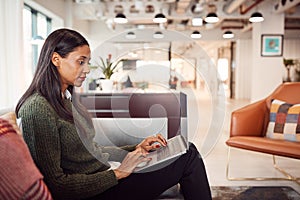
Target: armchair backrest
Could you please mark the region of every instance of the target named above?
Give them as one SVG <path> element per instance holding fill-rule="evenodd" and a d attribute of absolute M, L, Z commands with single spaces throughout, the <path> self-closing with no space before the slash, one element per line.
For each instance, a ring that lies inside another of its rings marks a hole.
<path fill-rule="evenodd" d="M 273 93 L 269 95 L 266 99 L 266 102 L 269 109 L 271 104 L 272 99 L 278 99 L 293 104 L 300 103 L 300 82 L 286 82 L 277 87 Z"/>
<path fill-rule="evenodd" d="M 265 120 L 263 129 L 264 134 L 266 133 L 269 121 L 269 115 L 270 117 L 269 110 L 270 112 L 271 103 L 273 99 L 277 99 L 282 101 L 294 104 L 296 104 L 300 103 L 300 82 L 287 82 L 280 85 L 265 99 L 266 105 L 268 109 L 266 110 L 268 111 L 265 116 Z"/>
<path fill-rule="evenodd" d="M 272 99 L 277 99 L 283 101 L 294 104 L 300 103 L 300 82 L 288 82 L 279 85 L 270 95 L 265 98 L 239 109 L 232 112 L 230 132 L 230 137 L 239 136 L 250 136 L 264 137 L 267 131 L 268 126 L 270 117 L 270 108 Z"/>

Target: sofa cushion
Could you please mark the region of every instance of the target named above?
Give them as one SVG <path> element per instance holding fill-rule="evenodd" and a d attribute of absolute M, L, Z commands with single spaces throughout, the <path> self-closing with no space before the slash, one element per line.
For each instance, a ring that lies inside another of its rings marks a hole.
<path fill-rule="evenodd" d="M 7 114 L 0 116 L 0 184 L 0 199 L 29 199 L 33 200 L 40 199 L 48 200 L 52 199 L 51 195 L 47 188 L 42 179 L 43 177 L 35 165 L 32 159 L 28 148 L 21 135 L 16 133 L 20 133 L 17 126 L 14 113 L 7 113 Z"/>
<path fill-rule="evenodd" d="M 292 141 L 300 141 L 300 120 L 299 116 L 300 110 L 300 104 L 293 104 L 282 101 L 275 99 L 274 99 L 271 104 L 270 111 L 270 120 L 269 122 L 266 136 L 270 138 L 278 139 L 282 139 Z"/>

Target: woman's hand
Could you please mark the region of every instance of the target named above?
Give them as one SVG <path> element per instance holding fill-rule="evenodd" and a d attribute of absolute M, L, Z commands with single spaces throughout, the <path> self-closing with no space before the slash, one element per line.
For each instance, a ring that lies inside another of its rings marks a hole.
<path fill-rule="evenodd" d="M 136 146 L 136 149 L 141 149 L 142 152 L 145 153 L 149 152 L 151 150 L 156 149 L 162 146 L 166 146 L 167 144 L 166 139 L 160 134 L 155 135 L 157 136 L 151 136 L 144 139 L 141 143 Z M 160 144 L 157 144 L 158 143 Z"/>
<path fill-rule="evenodd" d="M 136 150 L 133 151 L 128 153 L 124 159 L 119 167 L 120 168 L 115 169 L 114 172 L 118 180 L 126 177 L 130 175 L 137 166 L 140 163 L 144 162 L 148 162 L 152 159 L 151 158 L 147 158 L 146 156 L 150 150 L 156 149 L 160 147 L 161 145 L 166 147 L 167 143 L 165 139 L 161 134 L 157 134 L 156 136 L 151 136 L 144 139 L 141 143 L 136 146 Z M 160 143 L 158 144 L 153 144 L 155 143 Z"/>
<path fill-rule="evenodd" d="M 148 162 L 152 159 L 150 158 L 146 158 L 146 154 L 142 151 L 143 150 L 139 148 L 129 153 L 128 153 L 124 159 L 121 164 L 118 168 L 114 170 L 114 172 L 118 180 L 119 179 L 124 178 L 130 175 L 140 162 Z"/>

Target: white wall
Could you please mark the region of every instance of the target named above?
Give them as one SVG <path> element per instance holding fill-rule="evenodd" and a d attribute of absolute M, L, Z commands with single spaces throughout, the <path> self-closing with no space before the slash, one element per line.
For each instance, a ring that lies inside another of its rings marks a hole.
<path fill-rule="evenodd" d="M 252 40 L 238 40 L 236 44 L 236 61 L 235 78 L 236 76 L 235 85 L 235 90 L 236 99 L 250 99 L 251 97 L 251 84 L 252 53 Z"/>
<path fill-rule="evenodd" d="M 251 86 L 252 74 L 252 62 L 255 62 L 254 65 L 260 65 L 260 63 L 252 60 L 252 40 L 238 40 L 236 48 L 237 55 L 236 68 L 236 99 L 251 99 L 251 90 L 252 84 Z M 284 76 L 286 76 L 286 71 L 283 64 L 283 58 L 300 59 L 300 40 L 294 40 L 296 39 L 290 40 L 284 40 L 283 45 L 283 56 L 276 59 L 275 64 L 275 69 L 278 70 L 278 74 L 280 74 L 277 79 L 281 81 Z M 269 79 L 273 80 L 274 72 L 271 70 L 274 70 L 274 67 L 270 66 L 271 68 L 268 74 L 264 77 L 265 81 L 269 81 Z M 266 65 L 262 67 L 267 67 Z M 271 59 L 273 58 L 268 58 Z"/>
<path fill-rule="evenodd" d="M 0 53 L 0 108 L 11 107 L 15 105 L 17 100 L 20 96 L 20 91 L 24 91 L 24 84 L 25 80 L 24 74 L 26 74 L 22 68 L 23 58 L 23 41 L 22 37 L 23 27 L 22 18 L 23 0 L 6 0 L 4 1 L 0 1 L 0 27 L 2 27 L 0 34 L 0 45 L 1 43 Z"/>
<path fill-rule="evenodd" d="M 283 57 L 287 59 L 300 59 L 300 36 L 299 34 L 299 38 L 298 40 L 292 39 L 294 40 L 284 40 L 284 46 L 283 53 Z"/>
<path fill-rule="evenodd" d="M 105 41 L 111 38 L 115 33 L 107 27 L 106 23 L 105 23 L 102 21 L 90 21 L 89 36 L 89 41 L 92 51 Z"/>
<path fill-rule="evenodd" d="M 261 34 L 284 34 L 284 14 L 273 15 L 271 6 L 264 14 L 265 21 L 253 24 L 252 37 L 252 60 L 251 83 L 251 101 L 256 101 L 265 97 L 271 93 L 278 85 L 282 83 L 282 67 L 281 65 L 282 61 L 282 57 L 261 57 Z"/>
<path fill-rule="evenodd" d="M 53 13 L 55 15 L 59 16 L 59 17 L 64 19 L 66 18 L 65 13 L 65 5 L 68 5 L 64 3 L 66 2 L 65 1 L 59 0 L 50 0 L 52 1 L 46 0 L 33 0 L 35 1 L 29 0 L 24 0 L 24 2 L 30 5 L 34 5 L 35 9 L 38 6 L 42 6 L 42 8 L 47 10 L 49 12 Z M 52 14 L 48 13 L 44 13 L 47 15 Z M 50 15 L 49 17 L 51 17 Z"/>
<path fill-rule="evenodd" d="M 4 28 L 0 33 L 0 40 L 1 44 L 0 55 L 0 108 L 9 107 L 11 108 L 15 106 L 17 102 L 28 87 L 31 80 L 28 80 L 30 71 L 24 66 L 24 59 L 23 50 L 24 46 L 23 31 L 23 5 L 25 3 L 42 12 L 52 18 L 54 18 L 53 22 L 55 27 L 63 27 L 62 20 L 59 16 L 64 16 L 64 1 L 58 0 L 47 1 L 45 0 L 38 0 L 34 1 L 28 0 L 0 0 L 0 26 Z"/>
<path fill-rule="evenodd" d="M 66 14 L 65 9 L 68 4 L 65 4 L 64 1 L 60 0 L 54 0 L 50 1 L 44 0 L 34 0 L 36 1 L 30 0 L 24 0 L 24 4 L 25 3 L 31 7 L 41 12 L 52 19 L 52 25 L 53 29 L 57 29 L 62 27 L 66 25 L 64 23 L 66 20 Z M 71 9 L 69 8 L 69 10 L 73 10 Z"/>

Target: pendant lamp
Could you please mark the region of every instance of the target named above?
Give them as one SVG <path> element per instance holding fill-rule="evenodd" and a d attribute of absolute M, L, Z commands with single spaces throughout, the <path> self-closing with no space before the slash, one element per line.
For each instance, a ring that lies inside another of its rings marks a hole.
<path fill-rule="evenodd" d="M 249 19 L 249 21 L 253 23 L 260 22 L 264 21 L 263 15 L 259 12 L 254 12 Z"/>
<path fill-rule="evenodd" d="M 125 39 L 135 39 L 136 38 L 136 34 L 133 32 L 131 31 L 127 33 L 125 37 L 127 38 Z"/>
<path fill-rule="evenodd" d="M 115 16 L 114 21 L 114 22 L 120 24 L 124 24 L 128 22 L 128 20 L 124 14 L 123 13 L 119 13 Z"/>
<path fill-rule="evenodd" d="M 164 36 L 162 32 L 161 31 L 157 31 L 153 34 L 153 38 L 157 39 L 161 39 L 165 37 Z"/>
<path fill-rule="evenodd" d="M 157 13 L 153 19 L 153 22 L 158 23 L 163 23 L 167 22 L 167 19 L 164 14 L 160 13 L 158 15 Z"/>
<path fill-rule="evenodd" d="M 229 39 L 234 37 L 234 35 L 232 31 L 225 31 L 223 35 L 224 40 L 225 39 Z"/>
<path fill-rule="evenodd" d="M 196 39 L 198 39 L 202 37 L 201 33 L 198 31 L 193 31 L 191 35 L 191 38 Z"/>
<path fill-rule="evenodd" d="M 206 22 L 209 23 L 215 23 L 219 21 L 219 19 L 216 13 L 211 13 L 213 12 L 209 13 L 208 14 L 205 19 Z"/>

